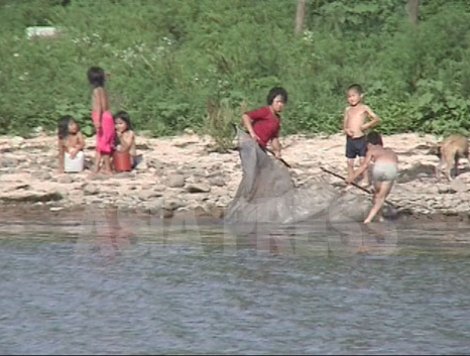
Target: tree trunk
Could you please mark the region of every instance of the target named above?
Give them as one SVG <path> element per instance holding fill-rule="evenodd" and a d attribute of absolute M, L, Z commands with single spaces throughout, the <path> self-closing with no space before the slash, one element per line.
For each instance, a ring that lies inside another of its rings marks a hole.
<path fill-rule="evenodd" d="M 419 0 L 408 0 L 407 3 L 407 9 L 411 23 L 414 25 L 417 25 L 418 23 L 419 7 Z"/>
<path fill-rule="evenodd" d="M 297 4 L 297 8 L 295 22 L 295 34 L 298 35 L 303 32 L 305 19 L 306 9 L 306 0 L 298 0 Z"/>

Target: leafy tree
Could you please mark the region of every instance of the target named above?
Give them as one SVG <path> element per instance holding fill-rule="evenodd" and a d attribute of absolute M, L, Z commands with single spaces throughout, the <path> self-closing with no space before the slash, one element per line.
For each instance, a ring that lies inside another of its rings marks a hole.
<path fill-rule="evenodd" d="M 0 0 L 0 84 L 3 92 L 0 98 L 0 134 L 26 134 L 37 125 L 54 130 L 59 116 L 66 113 L 76 116 L 88 134 L 92 133 L 90 114 L 90 91 L 85 74 L 90 65 L 101 65 L 110 75 L 107 84 L 111 98 L 112 110 L 129 110 L 137 129 L 149 131 L 156 135 L 175 134 L 188 127 L 206 132 L 229 134 L 227 126 L 240 112 L 241 102 L 248 107 L 263 106 L 268 89 L 278 84 L 286 87 L 290 95 L 283 122 L 283 132 L 337 132 L 341 125 L 341 115 L 345 104 L 344 91 L 352 82 L 359 82 L 366 90 L 365 98 L 383 119 L 380 129 L 386 133 L 416 131 L 442 133 L 469 130 L 470 104 L 470 3 L 462 1 L 430 0 L 420 3 L 409 0 L 311 0 L 307 1 L 251 0 L 161 0 L 157 1 L 139 0 L 70 0 L 66 5 L 60 0 Z M 51 25 L 59 28 L 60 36 L 54 39 L 28 40 L 25 35 L 26 26 Z M 304 23 L 293 32 L 293 17 L 305 6 Z M 419 5 L 415 18 L 419 20 L 419 26 L 413 26 L 409 4 Z M 209 101 L 213 110 L 209 115 Z"/>

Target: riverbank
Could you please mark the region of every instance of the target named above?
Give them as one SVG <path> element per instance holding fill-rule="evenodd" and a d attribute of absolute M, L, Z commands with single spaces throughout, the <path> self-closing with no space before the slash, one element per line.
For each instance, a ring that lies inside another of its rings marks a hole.
<path fill-rule="evenodd" d="M 169 217 L 190 212 L 194 215 L 222 218 L 225 208 L 233 198 L 242 176 L 238 152 L 222 153 L 213 152 L 214 144 L 210 137 L 188 133 L 180 136 L 156 138 L 138 137 L 138 154 L 143 154 L 143 161 L 134 172 L 116 174 L 112 176 L 92 175 L 89 169 L 77 174 L 57 174 L 57 148 L 56 137 L 44 135 L 29 139 L 17 137 L 0 137 L 0 204 L 12 211 L 30 210 L 70 211 L 87 207 L 104 208 L 112 206 L 124 211 L 132 211 Z M 434 168 L 438 161 L 437 157 L 428 153 L 431 144 L 438 139 L 430 135 L 400 134 L 383 137 L 385 146 L 393 148 L 398 154 L 400 163 L 400 176 L 388 200 L 396 206 L 398 214 L 416 219 L 427 219 L 439 216 L 443 220 L 467 220 L 470 213 L 470 169 L 461 162 L 460 176 L 449 184 L 445 179 L 438 183 L 434 177 Z M 338 135 L 309 137 L 298 135 L 282 137 L 284 159 L 292 166 L 291 173 L 297 185 L 315 184 L 316 179 L 321 178 L 341 191 L 344 186 L 343 181 L 321 170 L 320 166 L 344 176 L 346 172 L 344 153 L 344 136 Z M 94 153 L 94 137 L 88 138 L 85 153 L 88 168 L 90 167 Z M 347 194 L 368 195 L 354 187 Z"/>

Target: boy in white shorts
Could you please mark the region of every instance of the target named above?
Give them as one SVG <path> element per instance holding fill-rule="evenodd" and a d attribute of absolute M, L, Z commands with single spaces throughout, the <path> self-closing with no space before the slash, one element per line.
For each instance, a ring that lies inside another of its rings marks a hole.
<path fill-rule="evenodd" d="M 376 132 L 372 132 L 367 135 L 367 154 L 362 164 L 354 174 L 345 181 L 349 184 L 352 183 L 356 178 L 366 171 L 370 164 L 373 163 L 372 172 L 372 179 L 375 190 L 374 195 L 374 204 L 367 217 L 364 221 L 365 224 L 370 223 L 384 205 L 385 200 L 390 193 L 398 173 L 398 156 L 390 149 L 384 148 L 381 136 Z"/>

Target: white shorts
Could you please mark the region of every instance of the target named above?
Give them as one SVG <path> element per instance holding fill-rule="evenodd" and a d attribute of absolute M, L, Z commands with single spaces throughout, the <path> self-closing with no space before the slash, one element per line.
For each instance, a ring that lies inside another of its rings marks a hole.
<path fill-rule="evenodd" d="M 397 165 L 394 163 L 375 163 L 373 167 L 372 174 L 372 178 L 376 181 L 393 181 L 397 178 L 398 172 Z"/>
<path fill-rule="evenodd" d="M 81 172 L 84 168 L 84 163 L 85 157 L 83 151 L 79 151 L 73 159 L 70 156 L 68 152 L 64 152 L 64 172 L 69 173 Z"/>

